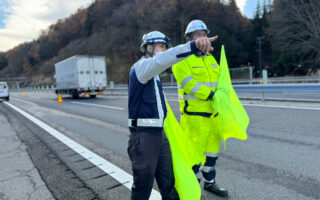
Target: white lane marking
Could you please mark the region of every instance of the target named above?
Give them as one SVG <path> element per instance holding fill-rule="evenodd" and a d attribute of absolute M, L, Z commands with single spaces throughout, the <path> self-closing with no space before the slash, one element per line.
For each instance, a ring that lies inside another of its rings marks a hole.
<path fill-rule="evenodd" d="M 55 129 L 38 119 L 17 107 L 7 102 L 3 102 L 7 105 L 12 108 L 43 129 L 73 150 L 78 153 L 90 162 L 118 181 L 120 183 L 121 183 L 130 190 L 132 186 L 133 182 L 133 177 L 128 173 L 106 160 L 100 156 L 94 153 L 85 147 L 79 144 Z M 159 192 L 153 189 L 151 193 L 150 200 L 161 200 L 161 196 Z"/>
<path fill-rule="evenodd" d="M 290 106 L 286 106 L 270 105 L 254 104 L 241 104 L 244 106 L 260 107 L 276 108 L 291 109 L 296 109 L 311 110 L 320 111 L 320 108 L 310 107 L 302 107 Z"/>
<path fill-rule="evenodd" d="M 121 107 L 108 106 L 96 104 L 88 103 L 84 103 L 71 101 L 71 103 L 75 104 L 84 105 L 98 107 L 100 107 L 109 109 L 118 110 L 124 111 L 125 109 Z"/>

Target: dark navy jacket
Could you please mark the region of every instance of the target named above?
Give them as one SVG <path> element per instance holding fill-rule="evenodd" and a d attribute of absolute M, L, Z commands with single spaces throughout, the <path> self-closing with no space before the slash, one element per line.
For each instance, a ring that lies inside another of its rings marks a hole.
<path fill-rule="evenodd" d="M 158 73 L 159 74 L 168 68 L 191 55 L 197 53 L 195 42 L 188 42 L 188 43 L 171 48 L 164 52 L 158 53 L 153 57 L 147 58 L 143 57 L 131 67 L 129 78 L 128 98 L 129 114 L 129 118 L 128 122 L 130 131 L 141 131 L 161 133 L 163 129 L 164 120 L 167 114 L 167 110 L 164 95 Z"/>

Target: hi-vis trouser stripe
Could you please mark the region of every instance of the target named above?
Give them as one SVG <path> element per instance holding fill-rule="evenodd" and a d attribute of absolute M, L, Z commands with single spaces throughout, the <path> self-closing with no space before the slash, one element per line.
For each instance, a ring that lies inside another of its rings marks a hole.
<path fill-rule="evenodd" d="M 196 177 L 198 180 L 201 179 L 202 175 L 200 170 L 195 174 L 196 176 Z"/>
<path fill-rule="evenodd" d="M 198 180 L 200 180 L 202 176 L 200 169 L 201 165 L 201 163 L 198 164 L 193 167 L 193 170 Z"/>
<path fill-rule="evenodd" d="M 209 157 L 218 157 L 218 153 L 205 152 L 204 154 Z"/>
<path fill-rule="evenodd" d="M 213 166 L 202 166 L 201 171 L 207 173 L 211 172 L 215 170 L 215 167 Z M 214 153 L 206 152 L 204 154 L 208 157 L 218 157 L 218 153 Z"/>
<path fill-rule="evenodd" d="M 201 171 L 207 173 L 208 173 L 215 170 L 215 167 L 213 166 L 202 166 Z"/>

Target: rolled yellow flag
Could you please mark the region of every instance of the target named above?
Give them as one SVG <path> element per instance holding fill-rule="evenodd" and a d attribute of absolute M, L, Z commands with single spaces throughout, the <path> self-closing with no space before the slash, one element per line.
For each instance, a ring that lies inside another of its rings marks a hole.
<path fill-rule="evenodd" d="M 181 200 L 200 200 L 201 196 L 201 189 L 198 181 L 192 169 L 192 166 L 201 162 L 202 161 L 202 157 L 193 146 L 193 145 L 186 136 L 183 131 L 180 125 L 174 115 L 172 111 L 167 101 L 168 113 L 165 122 L 164 129 L 169 142 L 172 156 L 173 168 L 175 180 L 175 187 L 178 193 Z"/>

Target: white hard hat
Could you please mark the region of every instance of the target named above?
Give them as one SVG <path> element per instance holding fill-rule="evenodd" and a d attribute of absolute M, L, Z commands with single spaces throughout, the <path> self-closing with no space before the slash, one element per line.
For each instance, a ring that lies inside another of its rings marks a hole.
<path fill-rule="evenodd" d="M 142 40 L 141 47 L 140 45 L 140 50 L 144 53 L 146 53 L 146 46 L 147 44 L 162 43 L 166 43 L 167 47 L 170 48 L 171 46 L 170 38 L 165 35 L 162 33 L 158 31 L 153 31 L 143 35 Z"/>
<path fill-rule="evenodd" d="M 210 32 L 209 28 L 208 30 L 206 25 L 203 21 L 199 20 L 194 20 L 190 22 L 187 27 L 185 33 L 185 37 L 187 37 L 187 35 L 194 32 L 199 30 L 203 30 L 206 31 L 206 34 L 209 34 Z"/>

